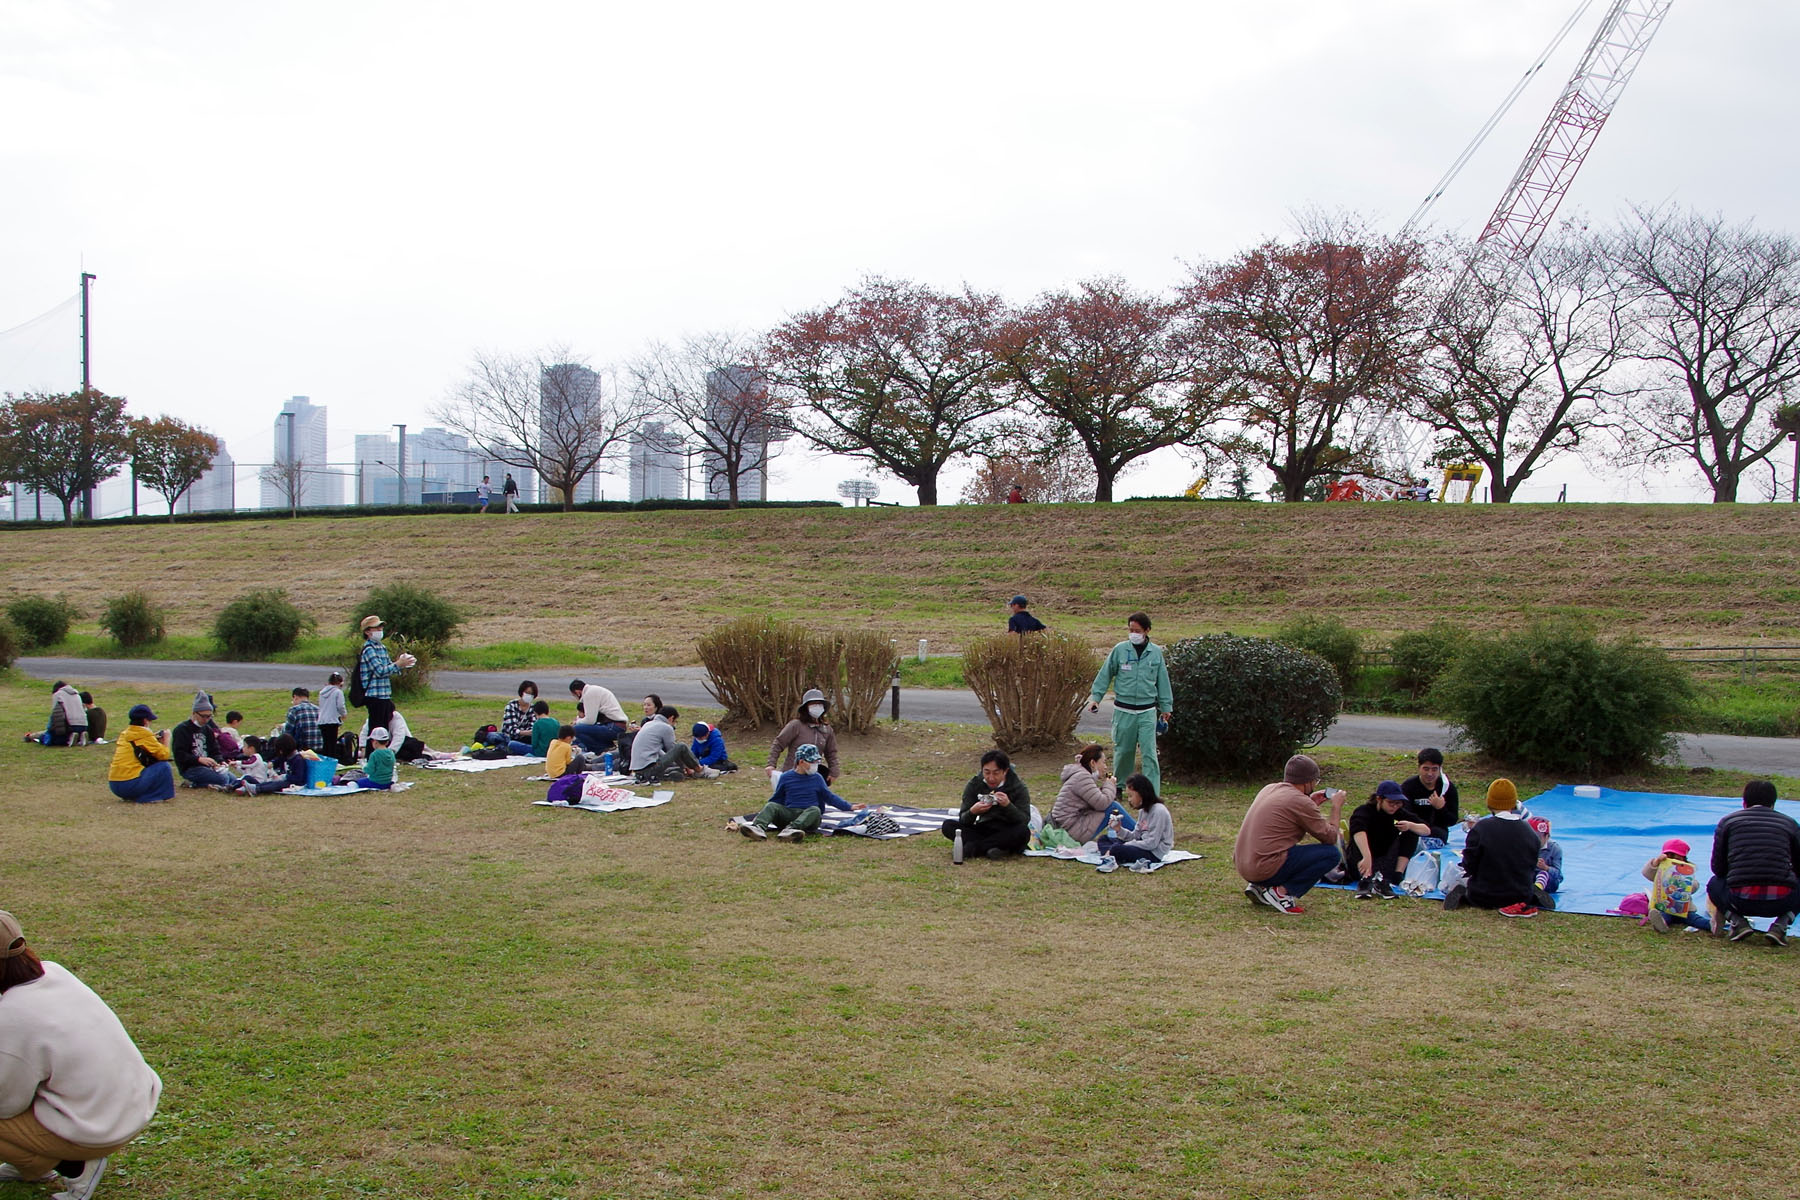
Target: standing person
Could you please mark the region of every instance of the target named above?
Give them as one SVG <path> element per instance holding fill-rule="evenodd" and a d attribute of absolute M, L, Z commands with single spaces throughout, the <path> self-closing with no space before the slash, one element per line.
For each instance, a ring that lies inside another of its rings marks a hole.
<path fill-rule="evenodd" d="M 1010 488 L 1006 497 L 1006 503 L 1010 504 L 1025 503 L 1026 499 L 1023 493 L 1022 488 L 1019 484 L 1015 483 Z"/>
<path fill-rule="evenodd" d="M 1728 814 L 1716 826 L 1711 861 L 1712 876 L 1706 888 L 1715 915 L 1714 930 L 1741 942 L 1756 931 L 1748 918 L 1759 916 L 1774 918 L 1765 935 L 1772 944 L 1785 947 L 1789 927 L 1800 907 L 1800 827 L 1794 819 L 1774 808 L 1777 796 L 1773 782 L 1758 779 L 1745 785 L 1741 809 Z"/>
<path fill-rule="evenodd" d="M 1173 848 L 1174 833 L 1171 816 L 1166 805 L 1161 802 L 1148 778 L 1136 773 L 1125 782 L 1125 793 L 1130 804 L 1138 812 L 1134 830 L 1125 831 L 1121 818 L 1116 815 L 1097 844 L 1101 854 L 1113 860 L 1114 865 L 1123 864 L 1140 871 L 1150 864 L 1158 862 Z"/>
<path fill-rule="evenodd" d="M 579 678 L 571 681 L 568 692 L 577 700 L 577 718 L 574 723 L 577 742 L 591 755 L 599 755 L 617 743 L 631 724 L 613 692 L 598 684 L 589 684 Z"/>
<path fill-rule="evenodd" d="M 417 660 L 410 654 L 404 652 L 396 662 L 384 646 L 385 628 L 379 615 L 368 615 L 359 623 L 364 640 L 357 668 L 365 700 L 368 728 L 391 727 L 395 708 L 392 697 L 392 678 L 415 664 Z"/>
<path fill-rule="evenodd" d="M 510 514 L 518 512 L 517 499 L 519 491 L 518 485 L 512 473 L 508 472 L 505 477 L 502 488 L 505 501 L 505 511 Z"/>
<path fill-rule="evenodd" d="M 172 755 L 167 746 L 167 733 L 153 734 L 146 726 L 157 716 L 148 705 L 138 704 L 131 708 L 128 715 L 129 724 L 117 739 L 108 773 L 109 789 L 121 800 L 143 803 L 171 800 L 176 793 L 171 763 Z"/>
<path fill-rule="evenodd" d="M 1518 804 L 1516 786 L 1503 777 L 1490 783 L 1486 800 L 1491 816 L 1475 821 L 1468 829 L 1462 863 L 1466 878 L 1447 891 L 1443 908 L 1451 912 L 1466 903 L 1499 911 L 1504 917 L 1534 918 L 1542 908 L 1555 908 L 1554 901 L 1534 883 L 1541 850 L 1541 838 L 1530 826 Z"/>
<path fill-rule="evenodd" d="M 79 979 L 57 963 L 41 960 L 26 942 L 19 922 L 11 913 L 0 911 L 0 1113 L 0 1181 L 37 1182 L 58 1185 L 57 1200 L 91 1200 L 110 1158 L 144 1131 L 155 1113 L 163 1086 L 111 1009 Z"/>
<path fill-rule="evenodd" d="M 491 497 L 491 482 L 489 476 L 484 475 L 477 489 L 477 504 L 478 512 L 484 515 L 488 509 Z"/>
<path fill-rule="evenodd" d="M 1254 901 L 1291 915 L 1305 911 L 1295 901 L 1323 879 L 1326 873 L 1341 861 L 1339 820 L 1348 793 L 1340 789 L 1314 790 L 1320 775 L 1318 764 L 1308 755 L 1294 755 L 1285 763 L 1282 781 L 1263 787 L 1252 802 L 1242 822 L 1233 851 L 1235 869 L 1246 882 L 1245 895 Z M 1318 844 L 1304 844 L 1309 834 Z M 1328 815 L 1319 810 L 1329 803 Z"/>
<path fill-rule="evenodd" d="M 216 728 L 213 723 L 214 705 L 209 695 L 202 691 L 196 694 L 190 718 L 178 724 L 170 734 L 169 744 L 176 770 L 191 786 L 227 790 L 235 781 L 223 770 Z"/>
<path fill-rule="evenodd" d="M 1419 751 L 1416 759 L 1417 773 L 1400 784 L 1402 792 L 1425 819 L 1431 830 L 1430 836 L 1441 843 L 1447 839 L 1449 829 L 1460 822 L 1460 797 L 1456 786 L 1444 772 L 1444 757 L 1440 749 L 1428 747 Z"/>
<path fill-rule="evenodd" d="M 1010 614 L 1007 629 L 1009 633 L 1020 634 L 1045 630 L 1047 626 L 1028 611 L 1029 601 L 1025 594 L 1014 595 L 1008 606 Z"/>
<path fill-rule="evenodd" d="M 342 731 L 342 724 L 348 712 L 342 686 L 346 678 L 340 671 L 333 671 L 328 674 L 327 684 L 319 692 L 317 720 L 322 746 L 327 754 L 335 754 Z"/>
<path fill-rule="evenodd" d="M 991 750 L 982 755 L 979 772 L 965 785 L 958 817 L 944 822 L 941 828 L 943 835 L 954 843 L 960 834 L 963 857 L 985 856 L 996 860 L 1024 852 L 1031 838 L 1031 805 L 1028 788 L 1013 769 L 1009 758 L 1003 751 Z"/>
<path fill-rule="evenodd" d="M 777 734 L 771 746 L 767 765 L 772 775 L 783 749 L 787 752 L 782 770 L 791 770 L 797 760 L 798 747 L 809 744 L 819 748 L 825 764 L 825 779 L 828 784 L 836 781 L 840 774 L 840 762 L 834 728 L 825 721 L 830 705 L 823 692 L 816 688 L 807 691 L 797 707 L 796 714 Z"/>
<path fill-rule="evenodd" d="M 1127 639 L 1116 644 L 1093 681 L 1090 710 L 1097 713 L 1106 691 L 1111 687 L 1115 699 L 1112 723 L 1114 770 L 1121 778 L 1141 769 L 1159 792 L 1161 785 L 1156 739 L 1159 721 L 1165 722 L 1172 717 L 1173 695 L 1163 649 L 1150 641 L 1151 618 L 1141 611 L 1129 616 Z"/>
<path fill-rule="evenodd" d="M 291 705 L 284 718 L 284 730 L 293 737 L 297 746 L 303 750 L 319 751 L 326 744 L 323 740 L 319 707 L 311 701 L 309 688 L 297 686 L 291 689 Z"/>

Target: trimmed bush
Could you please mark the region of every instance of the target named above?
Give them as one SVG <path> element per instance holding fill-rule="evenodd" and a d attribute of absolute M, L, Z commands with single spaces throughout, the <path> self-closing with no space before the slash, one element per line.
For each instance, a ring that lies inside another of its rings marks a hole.
<path fill-rule="evenodd" d="M 1056 631 L 1022 635 L 1000 634 L 977 639 L 968 645 L 962 656 L 964 678 L 986 711 L 997 747 L 1008 752 L 1053 747 L 1069 742 L 1085 704 L 1098 666 L 1097 652 L 1080 639 Z"/>
<path fill-rule="evenodd" d="M 123 648 L 133 648 L 153 644 L 162 640 L 165 632 L 165 611 L 144 591 L 131 591 L 108 601 L 99 622 L 100 626 Z"/>
<path fill-rule="evenodd" d="M 832 700 L 830 721 L 836 729 L 861 733 L 872 726 L 891 677 L 894 655 L 890 639 L 869 631 L 816 633 L 805 625 L 763 617 L 746 617 L 716 628 L 697 642 L 698 653 L 708 672 L 707 689 L 726 710 L 726 722 L 752 728 L 783 724 L 792 717 L 806 691 L 817 687 Z"/>
<path fill-rule="evenodd" d="M 20 649 L 20 637 L 8 617 L 0 614 L 0 670 L 9 668 L 16 662 Z"/>
<path fill-rule="evenodd" d="M 286 591 L 281 589 L 258 589 L 237 597 L 224 606 L 215 619 L 213 631 L 215 639 L 226 653 L 240 660 L 262 660 L 272 654 L 291 649 L 302 634 L 313 629 L 313 621 L 292 604 Z"/>
<path fill-rule="evenodd" d="M 451 641 L 464 620 L 463 614 L 455 605 L 424 588 L 409 584 L 395 584 L 372 589 L 350 618 L 350 633 L 361 643 L 359 624 L 369 614 L 379 615 L 384 622 L 389 640 L 399 636 L 415 643 L 429 643 L 441 648 Z M 408 648 L 416 655 L 420 652 L 414 644 Z"/>
<path fill-rule="evenodd" d="M 1696 695 L 1688 673 L 1662 650 L 1633 639 L 1602 641 L 1586 629 L 1567 624 L 1547 624 L 1514 634 L 1475 638 L 1431 691 L 1433 703 L 1467 739 L 1497 758 L 1548 771 L 1593 772 L 1645 764 L 1673 748 L 1672 734 L 1690 714 Z"/>
<path fill-rule="evenodd" d="M 411 653 L 417 661 L 414 666 L 392 677 L 391 684 L 396 700 L 413 699 L 425 695 L 431 690 L 432 681 L 442 647 L 433 642 L 391 634 L 383 640 L 392 657 L 397 659 L 404 653 Z M 354 653 L 360 653 L 362 639 L 358 639 Z"/>
<path fill-rule="evenodd" d="M 1389 647 L 1390 658 L 1395 671 L 1394 683 L 1415 699 L 1422 698 L 1432 687 L 1440 675 L 1456 662 L 1468 644 L 1471 634 L 1466 628 L 1447 622 L 1436 622 L 1423 631 L 1415 631 L 1395 636 Z"/>
<path fill-rule="evenodd" d="M 1175 714 L 1161 743 L 1165 763 L 1179 774 L 1191 777 L 1212 773 L 1244 774 L 1278 768 L 1294 753 L 1319 741 L 1337 716 L 1343 695 L 1333 666 L 1313 652 L 1276 641 L 1221 634 L 1182 640 L 1168 649 L 1167 659 L 1175 700 Z"/>
<path fill-rule="evenodd" d="M 1352 688 L 1358 671 L 1362 637 L 1333 617 L 1302 616 L 1282 624 L 1273 635 L 1275 641 L 1309 651 L 1326 660 L 1336 673 L 1341 692 L 1348 693 Z"/>
<path fill-rule="evenodd" d="M 81 614 L 67 598 L 60 594 L 54 598 L 32 595 L 19 597 L 7 604 L 6 613 L 14 629 L 19 649 L 26 650 L 39 649 L 55 645 L 67 638 L 72 621 Z"/>

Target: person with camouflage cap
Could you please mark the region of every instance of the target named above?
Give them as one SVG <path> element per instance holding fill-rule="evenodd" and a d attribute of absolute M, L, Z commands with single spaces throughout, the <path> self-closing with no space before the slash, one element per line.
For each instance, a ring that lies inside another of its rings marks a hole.
<path fill-rule="evenodd" d="M 735 817 L 727 827 L 752 840 L 766 840 L 770 830 L 775 830 L 778 839 L 797 843 L 819 828 L 825 804 L 842 811 L 862 810 L 865 805 L 852 803 L 831 791 L 819 773 L 823 756 L 818 746 L 806 742 L 795 749 L 793 769 L 781 774 L 772 795 L 761 811 L 752 818 Z"/>

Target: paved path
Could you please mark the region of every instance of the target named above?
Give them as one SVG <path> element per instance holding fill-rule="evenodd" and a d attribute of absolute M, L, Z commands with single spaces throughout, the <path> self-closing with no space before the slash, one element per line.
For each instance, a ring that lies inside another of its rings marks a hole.
<path fill-rule="evenodd" d="M 263 687 L 280 693 L 300 683 L 317 690 L 332 667 L 288 664 L 25 657 L 17 664 L 24 673 L 40 679 L 68 678 L 86 686 L 98 681 L 152 683 L 213 691 Z M 1750 737 L 1716 734 L 1685 734 L 1679 738 L 1678 760 L 1684 765 L 1714 767 L 1767 775 L 1800 776 L 1800 739 Z M 652 689 L 676 706 L 717 704 L 705 687 L 704 667 L 686 666 L 650 669 L 586 668 L 581 674 L 612 689 L 631 712 L 635 700 Z M 1446 744 L 1450 731 L 1438 722 L 1416 718 L 1344 714 L 1324 739 L 1326 745 L 1405 749 Z M 441 670 L 435 677 L 439 687 L 473 696 L 512 697 L 521 679 L 534 677 L 546 699 L 561 700 L 573 672 L 520 671 L 486 672 Z M 901 714 L 904 719 L 982 725 L 987 720 L 972 692 L 956 690 L 902 689 Z M 1099 714 L 1084 714 L 1078 730 L 1103 733 L 1110 729 L 1110 705 Z"/>

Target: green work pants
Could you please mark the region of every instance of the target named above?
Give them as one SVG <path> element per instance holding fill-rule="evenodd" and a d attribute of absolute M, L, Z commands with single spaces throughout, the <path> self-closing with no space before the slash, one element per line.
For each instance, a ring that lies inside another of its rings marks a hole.
<path fill-rule="evenodd" d="M 766 829 L 779 830 L 790 827 L 797 828 L 807 833 L 817 833 L 822 817 L 822 809 L 812 806 L 796 809 L 777 804 L 771 801 L 753 819 L 753 823 Z"/>
<path fill-rule="evenodd" d="M 1135 712 L 1115 707 L 1112 718 L 1112 731 L 1114 746 L 1113 764 L 1116 778 L 1122 782 L 1138 771 L 1147 777 L 1160 795 L 1162 789 L 1157 751 L 1156 734 L 1157 712 L 1153 709 Z M 1141 766 L 1135 761 L 1140 754 L 1142 758 Z"/>

